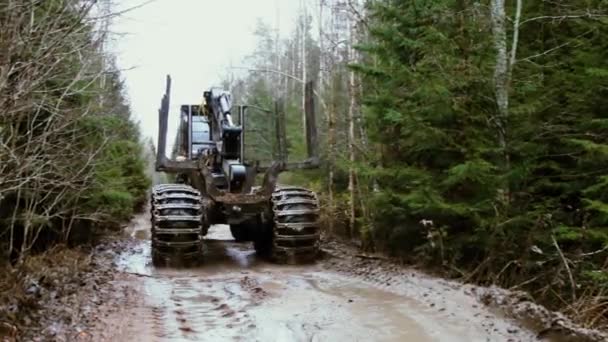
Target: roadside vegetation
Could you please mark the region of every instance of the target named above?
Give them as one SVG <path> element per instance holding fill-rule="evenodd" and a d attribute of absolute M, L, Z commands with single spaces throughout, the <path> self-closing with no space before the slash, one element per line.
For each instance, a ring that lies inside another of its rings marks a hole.
<path fill-rule="evenodd" d="M 514 1 L 491 0 L 393 1 L 303 1 L 294 33 L 281 37 L 270 24 L 261 22 L 258 28 L 259 46 L 241 66 L 232 68 L 226 82 L 241 100 L 271 108 L 273 96 L 286 99 L 290 159 L 302 159 L 305 150 L 302 131 L 303 83 L 315 82 L 323 164 L 323 171 L 287 176 L 310 185 L 323 196 L 327 232 L 358 241 L 366 251 L 387 253 L 402 260 L 419 263 L 464 281 L 528 291 L 538 302 L 562 311 L 589 327 L 606 327 L 608 317 L 608 4 L 602 0 Z M 267 141 L 258 144 L 253 132 L 246 143 L 256 145 L 256 153 L 275 154 Z M 261 125 L 269 121 L 251 117 L 248 122 Z"/>
<path fill-rule="evenodd" d="M 145 174 L 146 164 L 143 154 L 138 125 L 131 120 L 129 105 L 125 97 L 120 74 L 112 58 L 104 49 L 107 38 L 107 28 L 111 15 L 108 1 L 51 0 L 47 1 L 0 1 L 0 146 L 0 259 L 20 263 L 31 255 L 57 244 L 73 245 L 91 241 L 103 231 L 115 228 L 129 219 L 134 211 L 143 207 L 150 182 Z"/>
<path fill-rule="evenodd" d="M 130 219 L 134 212 L 143 208 L 150 182 L 146 175 L 147 163 L 137 124 L 131 118 L 120 75 L 111 55 L 104 50 L 110 13 L 109 2 L 72 0 L 14 1 L 0 0 L 0 275 L 0 335 L 7 341 L 17 337 L 56 340 L 55 334 L 65 326 L 75 325 L 90 308 L 100 303 L 97 297 L 80 298 L 79 291 L 92 288 L 111 279 L 102 249 L 92 249 L 108 232 L 115 231 Z"/>

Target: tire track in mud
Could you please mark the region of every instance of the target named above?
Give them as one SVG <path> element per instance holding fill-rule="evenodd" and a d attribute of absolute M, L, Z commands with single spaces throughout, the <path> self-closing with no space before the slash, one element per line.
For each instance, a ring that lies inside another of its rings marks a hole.
<path fill-rule="evenodd" d="M 348 260 L 332 265 L 333 261 L 324 260 L 310 266 L 283 266 L 266 263 L 256 258 L 251 245 L 232 242 L 227 226 L 213 226 L 206 242 L 205 259 L 201 268 L 156 268 L 151 265 L 149 243 L 145 233 L 149 228 L 145 220 L 137 220 L 132 236 L 140 238 L 118 261 L 118 268 L 124 272 L 137 275 L 130 278 L 138 293 L 137 304 L 125 309 L 126 314 L 114 320 L 128 320 L 126 332 L 104 340 L 121 341 L 331 341 L 337 340 L 360 341 L 531 341 L 533 335 L 522 330 L 512 333 L 502 331 L 513 325 L 493 315 L 485 319 L 474 319 L 476 313 L 491 314 L 486 310 L 468 307 L 476 302 L 473 296 L 467 296 L 465 301 L 435 294 L 453 295 L 437 280 L 423 281 L 392 272 L 376 271 Z M 501 325 L 499 332 L 486 328 L 485 323 Z M 396 292 L 394 285 L 402 290 Z"/>
<path fill-rule="evenodd" d="M 155 268 L 150 264 L 149 219 L 142 214 L 134 220 L 130 232 L 131 239 L 120 244 L 120 256 L 116 262 L 117 272 L 111 288 L 125 293 L 121 300 L 124 306 L 116 309 L 117 301 L 109 301 L 112 310 L 100 311 L 95 315 L 99 322 L 89 335 L 93 341 L 381 341 L 448 341 L 452 342 L 521 341 L 604 341 L 601 337 L 588 339 L 541 339 L 526 324 L 504 317 L 501 310 L 485 306 L 484 294 L 491 290 L 437 278 L 374 256 L 362 256 L 357 251 L 338 242 L 324 241 L 324 258 L 311 266 L 283 266 L 267 263 L 256 258 L 251 244 L 233 242 L 227 226 L 213 226 L 205 243 L 205 260 L 200 268 Z"/>
<path fill-rule="evenodd" d="M 195 275 L 189 276 L 174 276 L 172 271 L 164 275 L 162 271 L 158 273 L 154 272 L 143 280 L 142 291 L 144 295 L 144 302 L 135 311 L 143 312 L 143 319 L 138 330 L 143 331 L 147 330 L 153 332 L 153 337 L 159 340 L 183 341 L 220 340 L 238 340 L 243 336 L 249 335 L 255 324 L 248 313 L 249 309 L 259 304 L 267 294 L 259 285 L 256 280 L 247 276 L 237 277 L 221 277 L 215 276 L 203 277 Z"/>

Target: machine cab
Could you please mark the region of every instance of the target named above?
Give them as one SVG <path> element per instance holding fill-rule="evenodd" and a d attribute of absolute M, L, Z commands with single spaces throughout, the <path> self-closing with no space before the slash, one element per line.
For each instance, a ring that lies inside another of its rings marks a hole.
<path fill-rule="evenodd" d="M 206 150 L 212 149 L 216 147 L 212 138 L 212 134 L 209 119 L 203 112 L 200 105 L 181 105 L 181 137 L 182 135 L 181 143 L 182 155 L 187 156 L 188 159 L 192 160 L 196 159 Z"/>

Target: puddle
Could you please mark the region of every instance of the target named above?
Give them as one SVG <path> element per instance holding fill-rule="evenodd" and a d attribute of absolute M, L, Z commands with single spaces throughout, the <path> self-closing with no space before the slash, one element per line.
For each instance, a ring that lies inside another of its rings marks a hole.
<path fill-rule="evenodd" d="M 142 239 L 133 250 L 124 252 L 118 263 L 123 271 L 135 274 L 141 305 L 129 309 L 131 314 L 116 319 L 130 318 L 129 331 L 114 340 L 177 341 L 451 341 L 490 341 L 485 329 L 456 319 L 448 313 L 432 308 L 415 296 L 408 296 L 384 289 L 364 281 L 324 269 L 322 264 L 302 266 L 284 266 L 271 264 L 257 258 L 250 243 L 236 243 L 231 238 L 228 226 L 220 225 L 211 227 L 205 246 L 204 265 L 192 268 L 156 268 L 150 263 L 149 224 L 145 219 L 131 227 L 130 235 Z M 418 294 L 427 289 L 419 289 Z"/>

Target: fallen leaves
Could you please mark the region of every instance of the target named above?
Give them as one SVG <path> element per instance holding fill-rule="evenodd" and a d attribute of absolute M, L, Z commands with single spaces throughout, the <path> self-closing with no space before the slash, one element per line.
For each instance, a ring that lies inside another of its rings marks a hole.
<path fill-rule="evenodd" d="M 118 251 L 122 250 L 124 242 L 112 241 L 98 246 L 90 250 L 56 247 L 43 254 L 30 257 L 16 267 L 5 266 L 0 272 L 5 275 L 0 282 L 0 342 L 17 340 L 48 341 L 88 341 L 92 338 L 87 329 L 94 321 L 95 313 L 101 305 L 120 294 L 113 293 L 108 288 L 115 275 L 113 263 Z"/>

